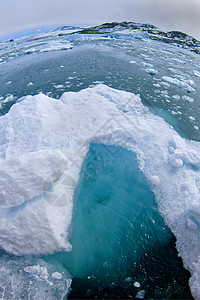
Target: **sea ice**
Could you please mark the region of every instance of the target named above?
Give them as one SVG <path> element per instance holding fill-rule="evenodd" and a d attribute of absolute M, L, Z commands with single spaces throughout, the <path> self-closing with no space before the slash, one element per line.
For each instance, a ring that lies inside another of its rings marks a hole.
<path fill-rule="evenodd" d="M 156 75 L 157 71 L 156 69 L 152 68 L 147 68 L 146 71 L 148 73 L 151 75 Z"/>
<path fill-rule="evenodd" d="M 48 43 L 40 49 L 40 48 L 39 46 L 37 50 L 34 50 L 34 52 L 38 50 L 40 51 L 38 52 L 46 52 L 62 50 L 67 50 L 73 48 L 73 47 L 72 43 L 68 42 L 69 41 L 65 42 L 54 41 L 52 42 L 48 44 Z"/>
<path fill-rule="evenodd" d="M 194 99 L 186 95 L 185 95 L 181 97 L 183 98 L 182 99 L 188 102 L 189 103 L 195 102 L 194 101 Z"/>
<path fill-rule="evenodd" d="M 137 64 L 137 62 L 133 60 L 132 60 L 128 62 L 132 64 Z"/>
<path fill-rule="evenodd" d="M 136 281 L 134 284 L 135 287 L 139 288 L 140 287 L 140 283 Z"/>
<path fill-rule="evenodd" d="M 136 295 L 136 299 L 143 299 L 145 296 L 145 290 L 140 290 Z"/>
<path fill-rule="evenodd" d="M 180 95 L 173 95 L 172 97 L 173 99 L 178 101 L 178 99 L 179 101 L 181 97 L 180 96 Z"/>
<path fill-rule="evenodd" d="M 8 159 L 2 162 L 0 166 L 0 207 L 12 207 L 20 205 L 24 203 L 24 202 L 42 194 L 42 193 L 46 191 L 50 184 L 58 180 L 68 167 L 68 163 L 66 158 L 61 151 L 57 150 L 41 150 L 39 151 L 32 152 L 17 157 Z"/>
<path fill-rule="evenodd" d="M 189 116 L 189 118 L 192 122 L 195 121 L 195 117 L 191 116 Z"/>
<path fill-rule="evenodd" d="M 186 81 L 180 80 L 176 78 L 165 76 L 162 77 L 162 78 L 164 81 L 174 85 L 180 88 L 186 89 L 189 92 L 194 92 L 195 90 L 192 86 L 191 88 L 191 84 L 190 86 Z"/>
<path fill-rule="evenodd" d="M 70 251 L 71 246 L 68 240 L 68 230 L 72 219 L 73 197 L 73 191 L 78 181 L 83 161 L 86 156 L 91 143 L 100 143 L 128 149 L 136 153 L 140 168 L 151 183 L 152 176 L 157 176 L 155 181 L 160 183 L 151 185 L 151 189 L 155 194 L 159 211 L 177 238 L 177 248 L 185 266 L 191 273 L 192 277 L 190 281 L 191 291 L 196 298 L 200 297 L 200 291 L 197 287 L 200 283 L 198 274 L 200 273 L 199 252 L 199 246 L 197 242 L 200 237 L 199 227 L 191 232 L 187 224 L 187 218 L 192 216 L 199 220 L 199 214 L 190 208 L 200 205 L 199 194 L 200 170 L 200 143 L 182 139 L 177 132 L 161 118 L 151 113 L 142 104 L 139 96 L 128 92 L 113 89 L 101 84 L 78 92 L 65 92 L 59 100 L 53 99 L 42 94 L 24 97 L 11 107 L 10 111 L 0 118 L 0 178 L 1 185 L 0 207 L 0 243 L 2 248 L 8 252 L 16 255 L 52 253 L 56 251 Z M 178 79 L 164 76 L 163 80 L 191 91 L 189 84 Z"/>
<path fill-rule="evenodd" d="M 196 70 L 193 71 L 193 72 L 195 76 L 200 77 L 200 72 Z"/>
<path fill-rule="evenodd" d="M 59 89 L 63 89 L 64 87 L 64 85 L 54 85 L 54 88 Z"/>
<path fill-rule="evenodd" d="M 58 272 L 53 272 L 52 274 L 52 278 L 58 279 L 62 279 L 62 274 Z"/>
<path fill-rule="evenodd" d="M 62 299 L 69 293 L 72 280 L 71 281 L 71 276 L 64 268 L 59 265 L 53 265 L 44 261 L 45 260 L 29 257 L 31 258 L 19 258 L 13 259 L 7 255 L 3 255 L 0 259 L 0 280 L 1 284 L 0 291 L 0 298 L 3 299 L 15 300 L 16 299 L 41 299 L 45 300 Z"/>
<path fill-rule="evenodd" d="M 125 282 L 132 282 L 132 277 L 127 277 L 126 279 L 125 277 Z"/>

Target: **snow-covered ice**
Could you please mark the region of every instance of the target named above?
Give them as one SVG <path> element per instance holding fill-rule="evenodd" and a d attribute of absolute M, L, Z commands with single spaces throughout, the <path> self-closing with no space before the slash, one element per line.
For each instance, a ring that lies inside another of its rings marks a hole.
<path fill-rule="evenodd" d="M 23 204 L 27 200 L 29 200 L 41 194 L 46 191 L 49 186 L 52 182 L 57 181 L 68 167 L 67 161 L 65 157 L 60 150 L 41 150 L 26 154 L 13 158 L 8 159 L 1 164 L 0 171 L 0 198 L 1 200 L 0 207 L 12 207 L 17 206 Z"/>
<path fill-rule="evenodd" d="M 82 164 L 91 143 L 102 143 L 126 148 L 136 153 L 140 168 L 149 181 L 150 186 L 156 197 L 159 211 L 177 238 L 177 248 L 185 266 L 191 273 L 190 287 L 194 297 L 200 297 L 199 280 L 200 267 L 199 244 L 200 233 L 198 225 L 196 230 L 191 230 L 191 224 L 188 218 L 195 222 L 199 222 L 200 201 L 199 197 L 200 185 L 200 143 L 181 138 L 175 130 L 161 118 L 152 114 L 142 104 L 139 96 L 128 92 L 113 89 L 99 83 L 99 85 L 76 92 L 64 93 L 59 100 L 53 99 L 42 94 L 25 97 L 12 106 L 9 113 L 0 118 L 0 168 L 1 172 L 0 181 L 2 189 L 0 200 L 0 243 L 2 248 L 8 252 L 18 255 L 52 253 L 56 251 L 70 251 L 71 246 L 68 240 L 68 229 L 71 223 L 73 203 L 73 191 L 78 181 Z M 51 201 L 52 194 L 56 198 L 56 202 Z M 170 79 L 169 83 L 180 84 Z M 4 176 L 10 179 L 4 182 Z M 188 88 L 185 84 L 180 86 Z M 68 189 L 63 188 L 66 184 Z"/>

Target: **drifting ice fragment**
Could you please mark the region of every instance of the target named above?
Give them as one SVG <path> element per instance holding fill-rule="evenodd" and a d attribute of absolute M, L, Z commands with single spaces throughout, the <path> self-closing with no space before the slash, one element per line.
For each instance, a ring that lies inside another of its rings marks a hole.
<path fill-rule="evenodd" d="M 155 176 L 151 176 L 151 179 L 150 177 L 152 184 L 157 185 L 158 185 L 160 181 L 159 177 L 154 175 Z"/>
<path fill-rule="evenodd" d="M 136 281 L 134 284 L 135 287 L 139 288 L 140 287 L 140 283 Z"/>
<path fill-rule="evenodd" d="M 148 73 L 151 75 L 156 75 L 157 74 L 157 70 L 153 68 L 147 68 L 146 71 Z"/>
<path fill-rule="evenodd" d="M 181 88 L 187 90 L 189 92 L 195 92 L 195 89 L 188 84 L 187 82 L 179 80 L 179 79 L 171 77 L 165 76 L 163 76 L 162 79 L 167 82 L 174 85 L 179 88 Z"/>
<path fill-rule="evenodd" d="M 143 299 L 145 296 L 145 290 L 141 290 L 136 294 L 136 298 L 141 299 Z"/>
<path fill-rule="evenodd" d="M 169 159 L 169 161 L 171 165 L 171 166 L 179 168 L 183 166 L 183 161 L 180 159 L 173 156 L 172 155 Z"/>

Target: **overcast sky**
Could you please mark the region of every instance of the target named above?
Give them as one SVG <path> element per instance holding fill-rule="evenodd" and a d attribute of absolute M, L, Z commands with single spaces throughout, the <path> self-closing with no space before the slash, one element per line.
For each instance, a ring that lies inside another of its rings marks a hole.
<path fill-rule="evenodd" d="M 200 0 L 0 0 L 0 36 L 10 33 L 24 30 L 29 28 L 47 25 L 72 24 L 86 24 L 97 25 L 104 22 L 117 21 L 131 21 L 154 24 L 164 30 L 179 30 L 192 35 L 200 40 Z"/>

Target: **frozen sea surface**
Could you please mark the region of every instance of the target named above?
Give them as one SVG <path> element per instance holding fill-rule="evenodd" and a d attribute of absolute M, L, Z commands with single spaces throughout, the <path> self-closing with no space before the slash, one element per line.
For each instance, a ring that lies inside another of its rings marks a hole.
<path fill-rule="evenodd" d="M 19 297 L 37 297 L 37 289 L 45 289 L 46 295 L 41 299 L 62 299 L 69 291 L 72 276 L 72 292 L 70 297 L 118 297 L 125 298 L 129 296 L 140 298 L 191 298 L 187 283 L 190 274 L 183 268 L 175 248 L 175 243 L 184 266 L 191 273 L 190 286 L 193 297 L 200 298 L 199 232 L 200 212 L 199 192 L 200 186 L 200 138 L 199 131 L 200 111 L 199 106 L 200 76 L 199 41 L 178 32 L 162 33 L 152 25 L 131 23 L 112 23 L 88 29 L 67 26 L 34 35 L 1 41 L 0 46 L 0 226 L 0 246 L 5 251 L 1 255 L 2 274 L 7 274 L 8 281 L 1 278 L 2 296 L 12 299 Z M 8 282 L 13 279 L 15 283 L 13 289 Z M 32 285 L 35 293 L 28 296 Z M 15 286 L 20 286 L 17 293 Z"/>

